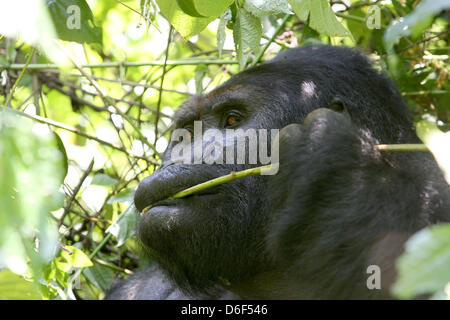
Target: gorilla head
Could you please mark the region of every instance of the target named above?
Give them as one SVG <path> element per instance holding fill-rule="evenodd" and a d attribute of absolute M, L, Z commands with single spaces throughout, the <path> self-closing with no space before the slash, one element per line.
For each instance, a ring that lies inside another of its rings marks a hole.
<path fill-rule="evenodd" d="M 377 218 L 395 210 L 409 210 L 409 206 L 397 208 L 397 199 L 383 194 L 372 197 L 370 187 L 382 179 L 383 170 L 394 170 L 406 157 L 394 155 L 382 159 L 380 154 L 364 151 L 364 146 L 380 143 L 417 142 L 405 105 L 392 81 L 374 68 L 367 58 L 349 48 L 326 46 L 312 46 L 287 50 L 272 60 L 233 76 L 229 81 L 207 94 L 193 97 L 180 107 L 175 116 L 175 128 L 185 128 L 191 131 L 194 121 L 202 121 L 203 130 L 214 128 L 222 132 L 228 129 L 280 129 L 292 123 L 303 124 L 307 115 L 316 109 L 325 108 L 334 111 L 316 113 L 300 129 L 282 133 L 280 174 L 273 176 L 253 176 L 227 183 L 181 199 L 167 200 L 173 194 L 201 182 L 253 166 L 249 164 L 176 164 L 170 157 L 171 151 L 178 142 L 171 142 L 166 150 L 161 167 L 139 185 L 135 197 L 135 205 L 139 211 L 151 206 L 140 218 L 139 236 L 146 248 L 179 287 L 189 292 L 209 292 L 219 284 L 244 298 L 293 298 L 356 297 L 352 286 L 365 286 L 365 247 L 352 249 L 353 242 L 364 242 L 368 252 L 379 235 L 388 234 L 393 230 L 390 224 L 385 225 Z M 403 170 L 399 177 L 388 178 L 388 185 L 396 192 L 409 183 L 407 174 L 413 167 Z M 342 291 L 325 291 L 323 282 L 341 279 L 359 281 L 335 287 Z M 426 224 L 409 211 L 411 220 L 405 230 L 408 234 Z M 339 205 L 341 216 L 335 216 L 334 204 Z M 364 210 L 365 226 L 357 218 Z M 314 277 L 322 278 L 314 292 Z M 420 184 L 417 193 L 406 197 L 420 198 Z M 308 286 L 300 288 L 307 274 Z M 331 264 L 326 269 L 327 274 L 320 273 L 326 264 Z M 315 237 L 315 242 L 302 236 Z M 367 242 L 359 237 L 367 234 Z M 428 203 L 435 203 L 435 199 L 427 199 Z M 406 219 L 400 213 L 398 219 Z M 420 208 L 422 203 L 413 202 Z"/>

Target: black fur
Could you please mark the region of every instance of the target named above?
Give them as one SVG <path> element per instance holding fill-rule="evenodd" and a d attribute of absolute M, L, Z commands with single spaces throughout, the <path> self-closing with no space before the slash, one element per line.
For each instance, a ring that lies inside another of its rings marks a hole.
<path fill-rule="evenodd" d="M 223 130 L 223 114 L 211 111 L 212 106 L 223 105 L 228 109 L 238 109 L 242 116 L 238 128 L 282 128 L 280 146 L 280 172 L 274 176 L 255 176 L 237 180 L 180 200 L 160 201 L 180 190 L 215 177 L 248 167 L 248 165 L 181 165 L 172 163 L 168 157 L 175 143 L 169 144 L 162 167 L 141 182 L 135 196 L 136 207 L 141 210 L 151 204 L 159 204 L 140 220 L 139 238 L 159 264 L 114 287 L 107 296 L 112 299 L 131 298 L 166 299 L 175 291 L 178 298 L 319 299 L 348 299 L 389 298 L 389 288 L 395 278 L 394 262 L 408 236 L 427 225 L 450 220 L 450 191 L 431 155 L 424 153 L 381 153 L 373 147 L 380 143 L 418 143 L 405 106 L 393 82 L 382 73 L 374 69 L 370 61 L 353 49 L 328 46 L 312 46 L 287 50 L 274 59 L 236 75 L 210 93 L 190 99 L 179 108 L 176 115 L 176 127 L 183 127 L 195 120 L 202 120 L 204 129 L 213 128 Z M 369 290 L 366 285 L 368 265 L 381 266 L 382 290 Z M 168 277 L 165 282 L 159 281 L 165 273 Z"/>

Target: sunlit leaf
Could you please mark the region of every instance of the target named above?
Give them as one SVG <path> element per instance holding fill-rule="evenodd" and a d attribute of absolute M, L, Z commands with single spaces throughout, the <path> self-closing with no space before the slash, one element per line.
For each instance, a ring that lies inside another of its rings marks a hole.
<path fill-rule="evenodd" d="M 194 17 L 217 17 L 222 14 L 225 10 L 227 8 L 235 1 L 233 0 L 176 0 L 180 8 L 187 14 Z"/>
<path fill-rule="evenodd" d="M 110 287 L 114 280 L 114 272 L 109 268 L 102 265 L 98 263 L 94 263 L 92 266 L 83 270 L 83 273 L 89 280 L 91 282 L 104 292 Z"/>
<path fill-rule="evenodd" d="M 202 64 L 201 64 L 196 67 L 195 79 L 196 91 L 197 94 L 201 94 L 203 91 L 203 80 L 208 70 L 206 65 Z"/>
<path fill-rule="evenodd" d="M 178 32 L 186 39 L 188 39 L 202 31 L 208 24 L 217 17 L 207 17 L 205 18 L 193 17 L 183 12 L 179 6 L 176 0 L 156 0 L 161 11 L 165 17 Z"/>
<path fill-rule="evenodd" d="M 288 1 L 296 15 L 302 20 L 306 21 L 309 15 L 309 26 L 320 33 L 329 36 L 342 36 L 340 37 L 348 36 L 352 39 L 352 35 L 349 32 L 337 19 L 329 4 L 328 0 L 288 0 Z"/>
<path fill-rule="evenodd" d="M 439 129 L 436 124 L 424 120 L 417 123 L 416 128 L 418 136 L 431 151 L 437 162 L 444 173 L 446 180 L 450 185 L 450 132 L 445 133 L 440 130 Z"/>
<path fill-rule="evenodd" d="M 415 8 L 413 12 L 406 16 L 401 18 L 393 23 L 386 31 L 384 35 L 384 40 L 387 51 L 392 53 L 392 48 L 397 40 L 402 37 L 411 35 L 415 37 L 421 33 L 430 25 L 435 14 L 439 13 L 443 10 L 450 9 L 450 0 L 422 0 Z"/>
<path fill-rule="evenodd" d="M 118 247 L 124 245 L 125 241 L 135 234 L 137 230 L 137 225 L 139 214 L 134 205 L 130 205 L 117 219 L 106 231 L 110 233 L 116 237 L 118 242 L 117 245 Z"/>
<path fill-rule="evenodd" d="M 262 28 L 260 20 L 244 9 L 237 7 L 237 14 L 235 24 L 234 22 L 233 35 L 235 44 L 239 63 L 241 70 L 245 67 L 247 61 L 250 53 L 257 54 L 260 49 L 260 41 L 262 34 Z"/>
<path fill-rule="evenodd" d="M 118 181 L 117 179 L 113 178 L 106 174 L 96 174 L 93 178 L 91 184 L 95 185 L 106 186 L 111 186 L 115 185 Z"/>
<path fill-rule="evenodd" d="M 220 58 L 222 55 L 223 48 L 225 41 L 226 37 L 225 28 L 232 18 L 232 13 L 230 9 L 228 9 L 221 15 L 220 20 L 217 32 L 217 47 Z"/>
<path fill-rule="evenodd" d="M 93 264 L 87 255 L 81 250 L 73 246 L 65 246 L 65 250 L 61 250 L 61 257 L 65 259 L 69 265 L 79 268 L 89 267 L 93 265 Z"/>
<path fill-rule="evenodd" d="M 111 204 L 117 202 L 124 202 L 129 203 L 131 204 L 134 198 L 135 189 L 126 189 L 111 197 L 107 202 L 107 204 Z"/>
<path fill-rule="evenodd" d="M 49 211 L 54 210 L 55 206 L 61 199 L 57 194 L 64 176 L 64 157 L 58 148 L 53 134 L 46 125 L 37 123 L 21 118 L 5 108 L 0 108 L 0 182 L 0 226 L 0 267 L 7 267 L 17 273 L 23 273 L 27 271 L 26 264 L 27 259 L 31 259 L 32 265 L 37 273 L 44 262 L 49 261 L 54 255 L 57 242 L 57 234 L 54 222 L 50 220 Z M 39 241 L 39 251 L 34 250 L 32 240 L 35 236 Z"/>
<path fill-rule="evenodd" d="M 31 282 L 26 280 L 21 276 L 15 274 L 8 270 L 4 270 L 0 272 L 0 300 L 18 300 L 16 299 L 25 300 L 37 300 L 42 298 L 36 286 Z"/>
<path fill-rule="evenodd" d="M 269 15 L 275 15 L 281 13 L 292 13 L 289 8 L 287 0 L 246 0 L 244 4 L 244 8 L 255 16 L 257 17 L 261 17 Z"/>
<path fill-rule="evenodd" d="M 80 43 L 91 43 L 93 42 L 102 43 L 102 32 L 101 28 L 96 27 L 94 23 L 93 15 L 87 3 L 83 0 L 46 0 L 52 20 L 56 28 L 56 32 L 59 38 L 63 40 L 79 42 Z"/>
<path fill-rule="evenodd" d="M 437 292 L 444 289 L 445 285 L 450 281 L 450 224 L 443 224 L 431 227 L 420 231 L 410 238 L 406 244 L 405 252 L 397 261 L 398 278 L 392 290 L 395 295 L 400 298 L 408 299 L 418 295 Z"/>

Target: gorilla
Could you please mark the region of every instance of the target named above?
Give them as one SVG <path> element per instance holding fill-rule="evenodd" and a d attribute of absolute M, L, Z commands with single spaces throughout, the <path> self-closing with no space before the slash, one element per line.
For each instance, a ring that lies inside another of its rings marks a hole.
<path fill-rule="evenodd" d="M 395 260 L 402 252 L 405 241 L 414 233 L 426 226 L 450 220 L 450 188 L 431 155 L 425 152 L 383 152 L 374 147 L 378 144 L 419 143 L 405 104 L 394 83 L 367 58 L 355 49 L 323 45 L 313 45 L 286 50 L 273 59 L 235 75 L 229 80 L 209 93 L 193 97 L 180 106 L 174 118 L 174 127 L 192 131 L 193 121 L 202 121 L 203 130 L 213 128 L 222 132 L 228 129 L 281 129 L 279 137 L 279 172 L 274 175 L 246 177 L 211 188 L 180 199 L 166 199 L 177 192 L 197 184 L 229 173 L 253 167 L 258 164 L 186 164 L 174 162 L 170 157 L 172 149 L 180 142 L 172 141 L 165 152 L 161 167 L 140 183 L 135 195 L 135 205 L 139 212 L 149 207 L 140 218 L 138 236 L 144 248 L 157 263 L 112 286 L 106 299 L 391 299 L 390 288 L 396 279 Z M 380 285 L 374 288 L 367 285 L 373 266 L 380 271 Z"/>

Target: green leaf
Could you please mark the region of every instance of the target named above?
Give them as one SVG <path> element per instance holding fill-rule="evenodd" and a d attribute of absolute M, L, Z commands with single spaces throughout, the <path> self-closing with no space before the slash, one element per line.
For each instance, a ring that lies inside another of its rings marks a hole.
<path fill-rule="evenodd" d="M 203 81 L 204 77 L 207 73 L 208 69 L 206 65 L 204 64 L 198 64 L 195 71 L 195 80 L 196 92 L 197 94 L 201 94 L 203 91 Z"/>
<path fill-rule="evenodd" d="M 63 142 L 59 135 L 54 131 L 52 131 L 53 134 L 57 144 L 57 146 L 63 158 L 62 161 L 63 168 L 64 170 L 62 176 L 61 184 L 63 183 L 68 171 L 68 159 L 65 147 Z"/>
<path fill-rule="evenodd" d="M 450 184 L 450 152 L 449 154 L 450 146 L 450 132 L 445 133 L 440 130 L 437 125 L 426 120 L 422 120 L 416 124 L 416 130 L 418 136 L 423 142 L 431 151 L 438 164 L 443 172 L 447 182 Z"/>
<path fill-rule="evenodd" d="M 343 37 L 347 36 L 353 39 L 351 33 L 338 21 L 327 0 L 288 0 L 288 1 L 296 15 L 302 20 L 306 21 L 309 15 L 309 26 L 313 29 L 322 34 L 329 36 L 339 36 Z"/>
<path fill-rule="evenodd" d="M 423 229 L 410 238 L 406 244 L 405 252 L 397 261 L 398 278 L 391 291 L 398 297 L 404 299 L 408 299 L 418 295 L 441 291 L 450 280 L 450 224 L 442 224 Z"/>
<path fill-rule="evenodd" d="M 107 202 L 107 204 L 110 204 L 118 202 L 125 202 L 131 204 L 133 201 L 134 197 L 135 189 L 126 189 L 111 197 Z"/>
<path fill-rule="evenodd" d="M 114 280 L 114 272 L 109 268 L 102 265 L 98 263 L 94 263 L 91 267 L 83 270 L 83 273 L 89 281 L 104 292 L 106 292 Z"/>
<path fill-rule="evenodd" d="M 246 0 L 244 4 L 244 9 L 251 13 L 255 16 L 259 18 L 269 15 L 275 15 L 281 13 L 287 14 L 292 13 L 289 8 L 287 0 Z"/>
<path fill-rule="evenodd" d="M 60 39 L 68 41 L 74 41 L 80 43 L 102 43 L 102 29 L 95 26 L 93 15 L 87 3 L 83 0 L 46 0 L 47 5 L 58 36 Z"/>
<path fill-rule="evenodd" d="M 87 255 L 81 250 L 73 246 L 65 246 L 66 250 L 62 250 L 61 253 L 61 257 L 65 259 L 69 265 L 79 268 L 89 267 L 93 265 L 93 264 Z"/>
<path fill-rule="evenodd" d="M 52 259 L 55 253 L 58 240 L 57 229 L 49 214 L 61 201 L 58 191 L 64 176 L 64 156 L 59 149 L 55 140 L 55 136 L 46 125 L 34 122 L 20 117 L 6 108 L 0 106 L 0 226 L 0 268 L 6 267 L 17 273 L 26 273 L 27 260 L 30 259 L 34 272 L 40 274 L 40 269 L 44 263 Z M 33 237 L 39 238 L 39 250 L 34 249 Z"/>
<path fill-rule="evenodd" d="M 412 35 L 414 38 L 424 31 L 431 23 L 434 16 L 443 10 L 450 9 L 450 0 L 422 0 L 416 7 L 413 12 L 391 24 L 384 34 L 384 41 L 386 49 L 389 54 L 393 54 L 393 47 L 396 41 L 402 37 Z"/>
<path fill-rule="evenodd" d="M 241 69 L 245 68 L 250 52 L 256 56 L 260 49 L 260 41 L 262 34 L 262 28 L 260 20 L 244 9 L 237 7 L 236 20 L 234 24 L 233 33 L 234 40 L 236 48 L 238 61 Z"/>
<path fill-rule="evenodd" d="M 112 186 L 116 184 L 117 184 L 118 180 L 109 176 L 110 175 L 104 174 L 96 174 L 92 180 L 91 184 L 93 185 L 108 186 Z"/>
<path fill-rule="evenodd" d="M 176 30 L 181 34 L 183 38 L 188 39 L 193 36 L 199 33 L 212 21 L 217 17 L 209 17 L 203 18 L 193 17 L 183 12 L 183 11 L 178 5 L 176 0 L 156 0 L 157 3 L 161 11 L 165 17 Z"/>
<path fill-rule="evenodd" d="M 177 3 L 182 10 L 189 15 L 196 17 L 217 17 L 223 13 L 235 0 L 177 0 Z"/>
<path fill-rule="evenodd" d="M 0 272 L 0 300 L 38 300 L 42 299 L 38 289 L 32 282 L 26 280 L 22 277 L 8 270 L 4 270 Z"/>
<path fill-rule="evenodd" d="M 117 219 L 106 231 L 112 234 L 116 237 L 118 241 L 117 246 L 119 247 L 123 245 L 126 241 L 128 239 L 136 233 L 139 214 L 134 205 L 130 205 Z"/>
<path fill-rule="evenodd" d="M 230 9 L 228 9 L 221 15 L 217 33 L 217 45 L 219 56 L 220 59 L 222 56 L 223 47 L 225 42 L 226 36 L 225 28 L 231 20 L 232 18 L 232 13 Z"/>

